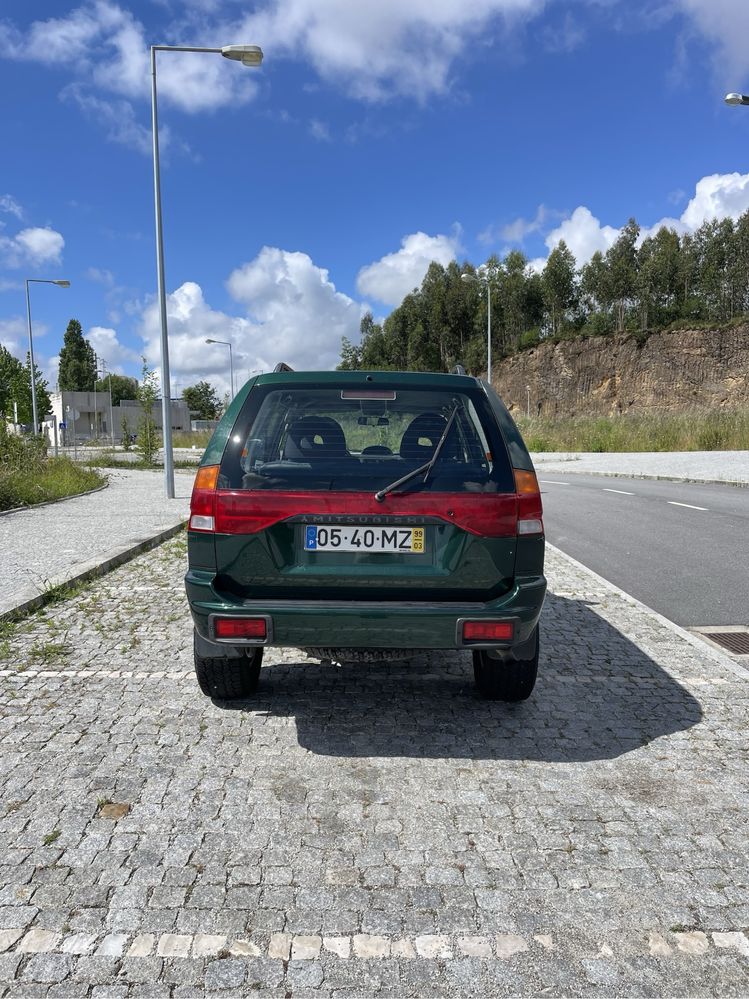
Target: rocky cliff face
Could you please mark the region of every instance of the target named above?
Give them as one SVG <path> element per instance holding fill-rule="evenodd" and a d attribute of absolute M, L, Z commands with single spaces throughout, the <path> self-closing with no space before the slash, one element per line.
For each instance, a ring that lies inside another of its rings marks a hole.
<path fill-rule="evenodd" d="M 749 405 L 749 325 L 729 329 L 681 331 L 652 334 L 642 345 L 635 336 L 625 334 L 574 340 L 540 346 L 505 359 L 493 368 L 493 383 L 511 411 L 545 416 L 596 415 L 692 408 L 731 408 Z"/>

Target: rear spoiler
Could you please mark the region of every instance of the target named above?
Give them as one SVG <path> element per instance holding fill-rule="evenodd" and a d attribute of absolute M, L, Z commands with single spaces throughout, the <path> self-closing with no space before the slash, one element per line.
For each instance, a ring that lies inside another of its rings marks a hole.
<path fill-rule="evenodd" d="M 274 373 L 287 372 L 293 372 L 294 370 L 293 368 L 284 362 L 279 362 L 274 368 Z"/>

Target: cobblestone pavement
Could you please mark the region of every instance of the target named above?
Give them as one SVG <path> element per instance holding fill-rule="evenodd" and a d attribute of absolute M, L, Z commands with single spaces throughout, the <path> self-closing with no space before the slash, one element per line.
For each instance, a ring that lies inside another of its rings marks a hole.
<path fill-rule="evenodd" d="M 409 661 L 361 666 L 322 665 L 291 649 L 267 654 L 257 699 L 231 707 L 201 697 L 191 671 L 191 628 L 182 592 L 184 539 L 180 537 L 95 581 L 76 596 L 4 631 L 0 656 L 0 996 L 241 996 L 685 995 L 739 996 L 749 993 L 749 853 L 746 725 L 748 710 L 746 675 L 717 654 L 699 652 L 674 631 L 553 551 L 549 558 L 551 594 L 543 619 L 542 669 L 532 700 L 509 707 L 476 697 L 466 654 L 427 654 Z"/>
<path fill-rule="evenodd" d="M 749 485 L 749 451 L 709 451 L 701 452 L 589 453 L 583 452 L 557 453 L 553 452 L 535 453 L 532 458 L 538 470 L 544 472 L 557 471 L 561 472 L 600 473 L 641 476 L 658 476 L 689 479 L 694 481 L 739 482 Z"/>
<path fill-rule="evenodd" d="M 189 501 L 194 472 L 175 472 L 175 500 L 165 498 L 163 474 L 158 471 L 109 469 L 105 471 L 109 479 L 108 488 L 88 495 L 0 516 L 0 578 L 4 583 L 0 599 L 0 614 L 8 612 L 53 585 L 60 584 L 85 569 L 103 562 L 116 552 L 136 544 L 185 519 L 189 512 Z"/>

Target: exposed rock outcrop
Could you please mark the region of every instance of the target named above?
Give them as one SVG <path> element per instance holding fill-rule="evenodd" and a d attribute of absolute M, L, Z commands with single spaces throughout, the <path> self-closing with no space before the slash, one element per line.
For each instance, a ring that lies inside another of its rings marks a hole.
<path fill-rule="evenodd" d="M 694 408 L 730 408 L 749 406 L 749 324 L 728 329 L 708 330 L 683 330 L 653 334 L 643 341 L 630 333 L 545 344 L 505 359 L 493 368 L 493 383 L 511 410 L 546 416 L 595 415 Z"/>

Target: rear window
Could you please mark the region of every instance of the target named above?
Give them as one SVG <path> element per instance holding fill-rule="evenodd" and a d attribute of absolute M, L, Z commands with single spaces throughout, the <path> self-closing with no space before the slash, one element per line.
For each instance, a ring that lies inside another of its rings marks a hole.
<path fill-rule="evenodd" d="M 315 491 L 377 491 L 430 461 L 452 418 L 452 423 L 434 465 L 427 476 L 421 472 L 397 491 L 468 492 L 514 492 L 514 480 L 505 445 L 484 394 L 407 388 L 315 387 L 301 385 L 284 388 L 260 386 L 250 391 L 229 438 L 221 464 L 219 488 L 250 490 Z"/>

